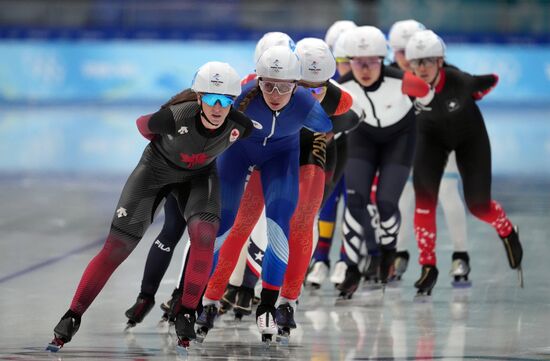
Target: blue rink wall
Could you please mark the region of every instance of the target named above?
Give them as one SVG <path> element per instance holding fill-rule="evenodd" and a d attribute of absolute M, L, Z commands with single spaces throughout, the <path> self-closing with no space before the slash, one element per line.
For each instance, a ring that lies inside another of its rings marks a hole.
<path fill-rule="evenodd" d="M 3 41 L 0 45 L 0 172 L 128 172 L 134 167 L 146 142 L 138 133 L 135 124 L 136 116 L 155 111 L 161 103 L 180 90 L 189 86 L 195 71 L 202 64 L 211 60 L 227 61 L 243 76 L 252 71 L 254 42 L 133 42 Z M 496 73 L 501 77 L 497 88 L 480 103 L 485 116 L 492 143 L 494 174 L 514 174 L 550 176 L 550 47 L 539 46 L 450 44 L 447 61 L 473 73 Z"/>

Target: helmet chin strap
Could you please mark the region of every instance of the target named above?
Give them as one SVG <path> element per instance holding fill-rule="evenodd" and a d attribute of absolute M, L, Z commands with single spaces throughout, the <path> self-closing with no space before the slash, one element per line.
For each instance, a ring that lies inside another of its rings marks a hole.
<path fill-rule="evenodd" d="M 200 114 L 208 123 L 215 127 L 219 127 L 219 124 L 212 123 L 208 118 L 204 112 L 203 109 L 203 105 L 201 100 L 200 109 L 201 109 Z"/>
<path fill-rule="evenodd" d="M 435 87 L 437 81 L 440 77 L 441 72 L 441 68 L 438 68 L 437 74 L 433 81 L 431 83 L 430 81 L 430 86 L 433 87 Z"/>

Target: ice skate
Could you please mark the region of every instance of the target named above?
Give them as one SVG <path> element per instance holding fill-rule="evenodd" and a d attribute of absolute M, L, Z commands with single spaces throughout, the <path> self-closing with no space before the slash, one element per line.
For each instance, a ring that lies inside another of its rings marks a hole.
<path fill-rule="evenodd" d="M 178 353 L 183 355 L 187 355 L 188 348 L 190 347 L 190 342 L 196 339 L 196 334 L 194 329 L 195 325 L 196 317 L 195 310 L 191 310 L 183 308 L 181 308 L 175 319 L 175 328 L 176 334 L 178 338 L 178 345 L 175 347 Z"/>
<path fill-rule="evenodd" d="M 310 286 L 312 289 L 316 290 L 320 288 L 322 284 L 328 276 L 329 272 L 329 266 L 328 262 L 324 261 L 316 261 L 311 268 L 311 269 L 307 276 L 306 281 L 306 285 Z"/>
<path fill-rule="evenodd" d="M 426 301 L 430 298 L 432 290 L 436 283 L 438 275 L 438 271 L 435 265 L 423 265 L 421 277 L 415 282 L 414 286 L 418 289 L 417 293 L 415 297 L 415 301 L 421 302 Z"/>
<path fill-rule="evenodd" d="M 289 303 L 285 303 L 278 306 L 275 315 L 275 319 L 278 329 L 277 341 L 283 345 L 288 344 L 290 336 L 291 329 L 296 329 L 296 324 L 294 318 L 294 309 Z"/>
<path fill-rule="evenodd" d="M 334 265 L 334 270 L 330 278 L 330 282 L 334 284 L 337 289 L 338 289 L 338 285 L 344 281 L 346 275 L 347 265 L 344 261 L 339 261 Z"/>
<path fill-rule="evenodd" d="M 242 320 L 242 317 L 252 314 L 252 300 L 254 296 L 254 289 L 246 287 L 241 286 L 238 290 L 236 297 L 235 303 L 233 309 L 235 316 L 235 320 Z"/>
<path fill-rule="evenodd" d="M 523 288 L 524 287 L 523 274 L 521 264 L 523 256 L 523 252 L 521 244 L 519 237 L 519 230 L 517 226 L 513 226 L 511 233 L 505 237 L 500 237 L 504 245 L 509 263 L 510 267 L 518 271 L 518 278 L 520 287 Z"/>
<path fill-rule="evenodd" d="M 239 287 L 228 284 L 228 285 L 225 292 L 220 301 L 220 308 L 218 312 L 221 315 L 226 313 L 234 307 L 236 301 L 236 297 L 239 289 Z"/>
<path fill-rule="evenodd" d="M 163 312 L 161 319 L 159 322 L 159 326 L 166 322 L 174 323 L 176 315 L 179 311 L 178 309 L 180 304 L 179 299 L 180 301 L 183 292 L 179 289 L 174 289 L 171 296 L 170 300 L 164 302 L 159 306 Z"/>
<path fill-rule="evenodd" d="M 276 310 L 274 306 L 264 305 L 260 304 L 256 312 L 256 322 L 257 326 L 262 338 L 262 341 L 266 347 L 269 347 L 272 341 L 273 335 L 278 335 L 278 329 L 277 325 L 275 321 L 275 316 Z"/>
<path fill-rule="evenodd" d="M 125 315 L 128 319 L 126 326 L 125 331 L 128 331 L 139 323 L 141 323 L 146 316 L 151 310 L 155 304 L 154 297 L 148 296 L 144 296 L 140 294 L 137 298 L 135 304 L 125 312 Z"/>
<path fill-rule="evenodd" d="M 390 279 L 389 284 L 397 286 L 401 282 L 403 274 L 405 273 L 407 269 L 410 256 L 409 255 L 408 251 L 398 251 L 395 255 L 393 270 L 393 274 Z"/>
<path fill-rule="evenodd" d="M 72 310 L 68 310 L 55 327 L 54 330 L 54 339 L 50 342 L 46 348 L 47 351 L 56 352 L 63 347 L 64 344 L 70 342 L 72 338 L 76 333 L 80 326 L 81 320 L 80 316 L 76 315 Z"/>
<path fill-rule="evenodd" d="M 469 256 L 467 252 L 454 252 L 452 256 L 452 267 L 450 271 L 450 275 L 453 276 L 452 286 L 456 288 L 466 288 L 471 287 L 471 282 L 468 278 L 470 271 L 469 260 Z"/>
<path fill-rule="evenodd" d="M 365 280 L 364 283 L 364 289 L 369 290 L 377 290 L 383 287 L 380 281 L 380 269 L 382 258 L 380 255 L 367 255 L 367 263 L 363 275 Z"/>
<path fill-rule="evenodd" d="M 214 321 L 218 314 L 218 309 L 215 304 L 210 304 L 203 307 L 203 311 L 199 317 L 196 321 L 196 324 L 199 326 L 196 331 L 196 338 L 197 342 L 202 343 L 207 335 L 210 329 L 214 328 Z"/>
<path fill-rule="evenodd" d="M 385 285 L 387 284 L 390 278 L 394 273 L 394 265 L 396 256 L 396 252 L 395 248 L 387 249 L 382 248 L 381 253 L 379 271 L 379 277 L 382 284 Z"/>
<path fill-rule="evenodd" d="M 343 282 L 340 283 L 337 288 L 341 291 L 339 295 L 338 300 L 350 300 L 357 289 L 360 283 L 362 277 L 361 273 L 356 265 L 353 266 L 349 266 L 346 271 L 346 276 Z"/>

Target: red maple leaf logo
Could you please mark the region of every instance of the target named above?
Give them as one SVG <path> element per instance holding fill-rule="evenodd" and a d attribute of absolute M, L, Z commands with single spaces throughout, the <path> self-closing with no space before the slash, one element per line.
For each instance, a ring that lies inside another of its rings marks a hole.
<path fill-rule="evenodd" d="M 182 162 L 185 162 L 188 168 L 192 168 L 196 166 L 204 164 L 208 159 L 209 158 L 207 154 L 205 153 L 191 154 L 191 155 L 183 153 L 180 153 L 180 158 Z"/>

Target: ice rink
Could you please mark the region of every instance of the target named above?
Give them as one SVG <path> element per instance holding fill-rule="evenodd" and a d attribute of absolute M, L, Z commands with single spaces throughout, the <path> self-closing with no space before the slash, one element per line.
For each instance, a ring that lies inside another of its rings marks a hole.
<path fill-rule="evenodd" d="M 438 243 L 439 279 L 430 302 L 418 303 L 413 301 L 415 291 L 413 284 L 420 274 L 415 243 L 409 242 L 412 260 L 400 288 L 387 289 L 385 293 L 361 290 L 348 303 L 335 305 L 336 291 L 328 282 L 316 293 L 306 290 L 295 315 L 299 326 L 292 334 L 289 345 L 273 345 L 268 349 L 264 348 L 251 316 L 236 324 L 228 314 L 220 319 L 203 344 L 192 344 L 187 359 L 195 360 L 461 360 L 550 360 L 550 284 L 548 260 L 550 256 L 550 176 L 530 176 L 527 171 L 513 172 L 502 158 L 508 153 L 495 152 L 495 165 L 501 173 L 493 178 L 493 197 L 503 205 L 511 220 L 519 226 L 524 249 L 525 289 L 518 288 L 517 273 L 509 269 L 502 244 L 491 227 L 468 216 L 468 230 L 473 286 L 469 289 L 452 289 L 449 273 L 452 251 L 446 227 L 440 216 Z M 165 360 L 186 359 L 175 352 L 176 337 L 173 331 L 157 325 L 162 313 L 157 306 L 169 297 L 178 274 L 183 246 L 179 245 L 156 299 L 157 304 L 149 316 L 129 334 L 123 332 L 126 321 L 124 313 L 138 295 L 146 254 L 161 226 L 162 212 L 132 255 L 121 265 L 83 317 L 80 329 L 72 341 L 56 354 L 43 351 L 53 335 L 53 328 L 67 309 L 85 266 L 102 246 L 126 173 L 67 172 L 60 168 L 56 171 L 0 173 L 0 228 L 2 232 L 0 259 L 0 360 Z M 548 122 L 550 111 L 546 107 L 529 113 L 492 110 L 486 115 L 494 149 L 507 149 L 517 145 L 498 135 L 501 124 L 508 123 L 541 134 L 541 138 L 550 133 Z M 22 121 L 30 121 L 30 117 L 48 117 L 48 110 L 70 117 L 60 109 L 33 109 L 30 113 L 23 109 L 10 114 Z M 532 152 L 534 158 L 524 159 L 548 170 L 548 160 Z M 33 144 L 37 165 L 41 158 L 41 145 Z M 141 108 L 126 117 L 132 123 Z M 518 154 L 533 144 L 519 144 Z"/>

